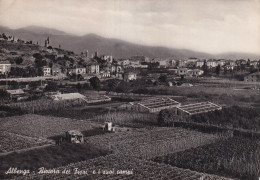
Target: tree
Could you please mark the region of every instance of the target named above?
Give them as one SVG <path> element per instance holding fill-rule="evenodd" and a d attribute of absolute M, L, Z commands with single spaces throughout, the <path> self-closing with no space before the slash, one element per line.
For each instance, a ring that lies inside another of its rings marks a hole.
<path fill-rule="evenodd" d="M 57 83 L 53 82 L 49 82 L 47 86 L 46 86 L 44 90 L 47 91 L 57 91 L 58 90 L 58 86 Z"/>
<path fill-rule="evenodd" d="M 171 122 L 173 122 L 173 114 L 167 109 L 163 109 L 165 110 L 161 110 L 159 113 L 158 118 L 158 125 L 161 126 L 167 125 Z"/>
<path fill-rule="evenodd" d="M 6 40 L 8 40 L 8 38 L 5 33 L 2 33 L 2 38 Z"/>
<path fill-rule="evenodd" d="M 8 94 L 7 91 L 1 89 L 0 92 L 0 101 L 2 105 L 4 101 L 8 98 Z"/>
<path fill-rule="evenodd" d="M 76 87 L 79 93 L 81 91 L 82 87 L 83 86 L 79 83 L 77 83 Z"/>
<path fill-rule="evenodd" d="M 167 82 L 167 76 L 165 75 L 161 75 L 158 80 L 161 82 Z"/>
<path fill-rule="evenodd" d="M 23 62 L 23 58 L 21 57 L 17 57 L 15 60 L 16 65 L 17 64 L 21 64 Z"/>
<path fill-rule="evenodd" d="M 208 73 L 208 68 L 206 60 L 205 60 L 203 65 L 202 68 L 204 72 L 204 75 L 207 75 Z"/>
<path fill-rule="evenodd" d="M 219 76 L 220 72 L 220 66 L 219 64 L 216 68 L 216 75 Z"/>
<path fill-rule="evenodd" d="M 33 56 L 35 59 L 42 60 L 43 58 L 43 57 L 40 53 L 37 53 L 33 54 Z"/>
<path fill-rule="evenodd" d="M 99 90 L 100 88 L 100 82 L 99 78 L 95 76 L 95 77 L 90 78 L 89 80 L 91 85 L 94 89 Z"/>

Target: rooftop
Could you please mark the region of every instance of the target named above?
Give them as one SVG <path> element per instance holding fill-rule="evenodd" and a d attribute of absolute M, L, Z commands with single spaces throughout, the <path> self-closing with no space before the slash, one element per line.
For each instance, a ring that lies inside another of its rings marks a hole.
<path fill-rule="evenodd" d="M 83 136 L 83 134 L 78 130 L 71 130 L 67 132 L 68 134 L 76 136 Z"/>
<path fill-rule="evenodd" d="M 85 96 L 79 93 L 67 93 L 65 94 L 60 94 L 52 95 L 51 97 L 55 100 L 68 100 L 77 99 L 81 99 L 85 98 Z"/>
<path fill-rule="evenodd" d="M 196 114 L 203 113 L 216 110 L 221 110 L 222 108 L 222 107 L 210 102 L 202 102 L 193 104 L 185 105 L 178 107 L 178 109 L 190 115 Z"/>
<path fill-rule="evenodd" d="M 24 91 L 21 89 L 17 89 L 13 90 L 7 90 L 7 94 L 8 93 L 12 95 L 24 94 Z"/>

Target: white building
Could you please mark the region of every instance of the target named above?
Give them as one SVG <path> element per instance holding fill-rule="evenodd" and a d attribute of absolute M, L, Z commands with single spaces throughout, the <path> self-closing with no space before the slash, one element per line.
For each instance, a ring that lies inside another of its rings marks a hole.
<path fill-rule="evenodd" d="M 69 69 L 69 74 L 77 74 L 75 75 L 82 74 L 86 74 L 86 68 L 82 67 L 77 67 L 75 68 Z"/>
<path fill-rule="evenodd" d="M 187 61 L 185 60 L 178 60 L 178 67 L 186 67 Z"/>
<path fill-rule="evenodd" d="M 128 81 L 126 82 L 130 81 L 138 79 L 137 78 L 137 77 L 136 73 L 130 72 L 129 73 L 125 73 L 124 76 L 124 81 Z"/>
<path fill-rule="evenodd" d="M 193 69 L 189 71 L 191 74 L 191 76 L 196 77 L 203 75 L 204 71 L 199 69 Z"/>
<path fill-rule="evenodd" d="M 97 63 L 91 63 L 87 65 L 86 70 L 88 74 L 99 74 L 100 73 L 99 70 L 100 72 L 99 68 L 99 64 Z"/>
<path fill-rule="evenodd" d="M 208 60 L 206 63 L 209 68 L 212 68 L 217 66 L 217 64 L 215 60 Z"/>
<path fill-rule="evenodd" d="M 188 71 L 188 68 L 180 68 L 178 69 L 177 70 L 177 75 L 182 76 L 186 76 Z"/>
<path fill-rule="evenodd" d="M 204 65 L 204 61 L 196 61 L 196 67 L 202 67 Z"/>
<path fill-rule="evenodd" d="M 9 73 L 11 69 L 11 63 L 10 62 L 2 61 L 4 62 L 0 62 L 0 74 L 4 74 L 4 75 Z"/>
<path fill-rule="evenodd" d="M 50 67 L 44 66 L 43 69 L 43 75 L 46 76 L 51 76 L 51 68 Z"/>

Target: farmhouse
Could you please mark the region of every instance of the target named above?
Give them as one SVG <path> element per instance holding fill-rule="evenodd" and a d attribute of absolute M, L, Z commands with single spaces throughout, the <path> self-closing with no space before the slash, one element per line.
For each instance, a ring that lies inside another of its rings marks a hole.
<path fill-rule="evenodd" d="M 75 144 L 84 143 L 84 137 L 82 133 L 80 131 L 76 130 L 71 130 L 67 132 L 66 133 L 66 140 L 71 143 L 77 143 Z"/>
<path fill-rule="evenodd" d="M 17 101 L 28 98 L 28 97 L 22 89 L 16 89 L 14 90 L 7 90 L 7 92 L 12 100 L 16 100 Z"/>
<path fill-rule="evenodd" d="M 172 98 L 151 98 L 153 99 L 149 99 L 141 101 L 142 102 L 137 103 L 137 107 L 136 107 L 138 111 L 143 112 L 158 112 L 164 109 L 170 109 L 178 107 L 181 105 L 180 103 L 176 101 L 171 99 Z"/>
<path fill-rule="evenodd" d="M 221 110 L 222 108 L 222 107 L 210 102 L 201 102 L 199 103 L 192 104 L 186 105 L 184 105 L 177 107 L 177 114 L 182 115 L 192 115 L 196 114 L 205 113 L 210 111 Z"/>
<path fill-rule="evenodd" d="M 180 76 L 186 76 L 188 71 L 188 68 L 180 68 L 178 69 L 177 70 L 177 75 Z"/>

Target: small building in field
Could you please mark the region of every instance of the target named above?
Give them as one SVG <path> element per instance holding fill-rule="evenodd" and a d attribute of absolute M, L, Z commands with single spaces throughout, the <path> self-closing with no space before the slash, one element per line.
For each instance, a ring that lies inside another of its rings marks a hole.
<path fill-rule="evenodd" d="M 66 138 L 67 142 L 78 144 L 83 144 L 84 142 L 84 137 L 82 133 L 80 131 L 76 130 L 71 130 L 67 132 L 66 133 Z"/>
<path fill-rule="evenodd" d="M 12 90 L 6 90 L 9 95 L 12 101 L 13 100 L 20 101 L 21 100 L 29 98 L 28 97 L 22 89 L 16 89 Z"/>
<path fill-rule="evenodd" d="M 180 68 L 178 69 L 177 70 L 177 75 L 180 76 L 186 76 L 188 72 L 188 68 Z"/>

